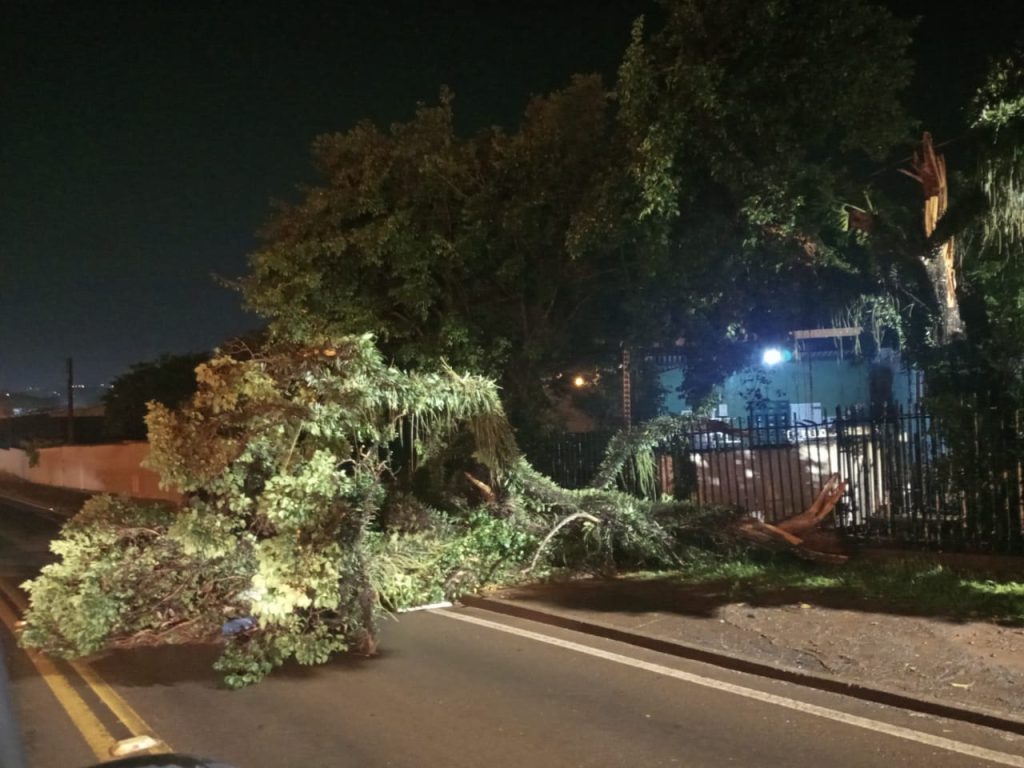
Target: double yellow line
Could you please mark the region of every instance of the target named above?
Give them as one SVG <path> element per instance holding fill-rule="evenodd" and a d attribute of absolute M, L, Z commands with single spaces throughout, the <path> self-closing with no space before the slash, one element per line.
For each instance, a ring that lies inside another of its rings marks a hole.
<path fill-rule="evenodd" d="M 99 761 L 110 760 L 115 756 L 119 744 L 129 746 L 128 740 L 117 740 L 81 696 L 69 680 L 48 657 L 31 649 L 24 649 L 27 656 Z M 156 754 L 172 751 L 169 745 L 157 737 L 154 731 L 130 705 L 86 662 L 72 661 L 68 664 L 105 706 L 130 732 L 135 743 L 146 744 L 150 738 L 154 743 L 148 747 L 130 751 L 133 754 Z M 0 619 L 16 637 L 18 618 L 11 606 L 23 615 L 29 605 L 19 590 L 4 579 L 0 579 L 0 590 L 10 603 L 0 598 Z"/>

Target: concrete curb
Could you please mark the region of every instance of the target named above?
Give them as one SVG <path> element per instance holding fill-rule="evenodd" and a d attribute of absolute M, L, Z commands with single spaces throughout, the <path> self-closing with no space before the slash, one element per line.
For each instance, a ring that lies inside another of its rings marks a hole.
<path fill-rule="evenodd" d="M 673 656 L 802 686 L 921 713 L 992 728 L 1024 736 L 1024 721 L 1007 715 L 969 708 L 889 690 L 796 670 L 776 667 L 750 659 L 636 633 L 596 623 L 588 622 L 505 601 L 474 596 L 464 596 L 458 601 L 465 606 L 510 616 L 628 644 Z"/>

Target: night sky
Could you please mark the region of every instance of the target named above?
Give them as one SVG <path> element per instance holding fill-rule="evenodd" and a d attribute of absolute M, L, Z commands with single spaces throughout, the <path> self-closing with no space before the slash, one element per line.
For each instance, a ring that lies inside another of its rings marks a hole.
<path fill-rule="evenodd" d="M 240 276 L 273 198 L 291 198 L 297 185 L 310 179 L 308 146 L 318 133 L 348 129 L 361 117 L 384 123 L 408 118 L 416 102 L 435 99 L 442 83 L 452 87 L 461 130 L 515 122 L 529 95 L 565 85 L 571 73 L 597 71 L 611 78 L 627 41 L 631 20 L 654 3 L 622 0 L 365 2 L 344 0 L 331 4 L 272 2 L 31 2 L 0 0 L 0 388 L 56 387 L 67 356 L 74 356 L 79 381 L 94 385 L 108 380 L 132 363 L 163 354 L 209 349 L 233 334 L 257 328 L 260 320 L 241 311 L 239 296 L 215 283 L 211 275 Z M 941 140 L 959 131 L 958 111 L 992 54 L 1004 50 L 1022 27 L 1019 0 L 992 0 L 976 10 L 927 10 L 915 50 L 921 70 L 910 103 Z M 918 0 L 889 0 L 902 15 L 924 14 L 931 4 Z"/>

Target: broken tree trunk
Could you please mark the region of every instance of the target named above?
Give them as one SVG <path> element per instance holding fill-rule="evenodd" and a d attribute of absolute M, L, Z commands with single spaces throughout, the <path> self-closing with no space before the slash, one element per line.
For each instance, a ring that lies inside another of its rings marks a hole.
<path fill-rule="evenodd" d="M 933 290 L 939 315 L 941 340 L 947 342 L 962 334 L 963 329 L 956 290 L 957 285 L 955 263 L 954 240 L 949 238 L 921 256 L 922 261 Z M 944 156 L 936 153 L 930 132 L 923 135 L 921 153 L 914 152 L 910 169 L 899 169 L 906 175 L 920 183 L 924 200 L 923 213 L 923 227 L 925 236 L 929 238 L 933 235 L 939 222 L 948 209 L 948 189 L 946 167 Z"/>
<path fill-rule="evenodd" d="M 846 481 L 841 481 L 838 475 L 832 475 L 825 484 L 815 501 L 808 509 L 774 524 L 765 523 L 752 517 L 743 518 L 733 527 L 733 532 L 744 541 L 769 549 L 789 552 L 801 558 L 819 562 L 842 563 L 849 559 L 843 553 L 825 550 L 834 548 L 834 544 L 820 529 L 820 525 L 832 512 L 845 492 L 847 485 Z"/>

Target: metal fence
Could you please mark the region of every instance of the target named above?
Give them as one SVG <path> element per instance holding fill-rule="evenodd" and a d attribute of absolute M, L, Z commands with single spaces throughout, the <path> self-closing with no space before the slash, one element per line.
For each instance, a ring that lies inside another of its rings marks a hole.
<path fill-rule="evenodd" d="M 784 416 L 707 421 L 658 450 L 660 492 L 709 504 L 737 505 L 769 523 L 808 508 L 829 476 L 837 474 L 849 483 L 846 493 L 836 510 L 835 525 L 852 537 L 934 548 L 1024 553 L 1024 476 L 1020 413 L 981 407 L 962 408 L 953 416 L 937 417 L 919 408 L 911 410 L 884 408 L 839 412 L 819 423 L 791 421 Z M 568 434 L 529 455 L 535 466 L 566 487 L 582 487 L 591 480 L 602 458 L 611 433 Z"/>

